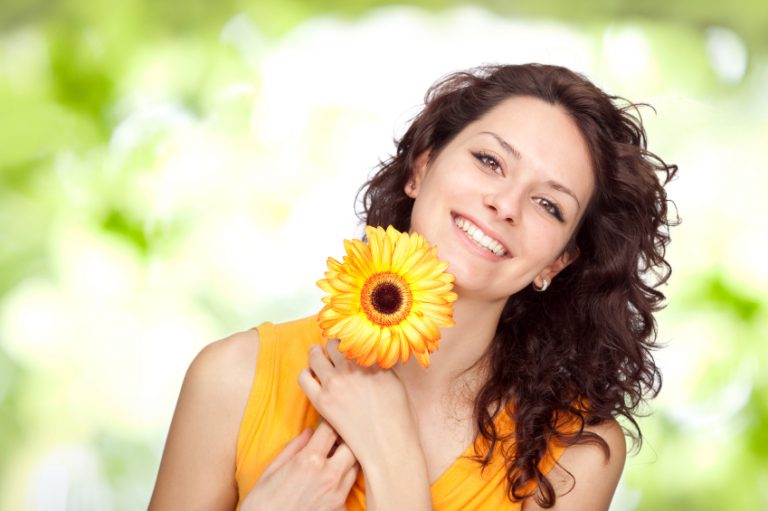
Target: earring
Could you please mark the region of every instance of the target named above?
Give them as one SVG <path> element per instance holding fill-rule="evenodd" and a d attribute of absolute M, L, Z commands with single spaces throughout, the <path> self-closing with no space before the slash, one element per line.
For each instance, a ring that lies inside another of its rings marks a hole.
<path fill-rule="evenodd" d="M 410 190 L 413 190 L 415 188 L 415 184 L 413 180 L 410 180 L 407 185 Z"/>
<path fill-rule="evenodd" d="M 535 291 L 539 292 L 543 292 L 547 290 L 549 286 L 549 281 L 545 278 L 543 278 L 543 283 L 541 287 L 536 287 L 535 283 L 532 283 L 532 286 Z"/>

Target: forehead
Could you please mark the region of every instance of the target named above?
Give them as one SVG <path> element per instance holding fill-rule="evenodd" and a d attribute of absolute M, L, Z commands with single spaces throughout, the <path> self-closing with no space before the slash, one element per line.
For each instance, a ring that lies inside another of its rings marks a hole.
<path fill-rule="evenodd" d="M 520 154 L 520 163 L 534 169 L 542 180 L 555 180 L 564 184 L 573 190 L 581 200 L 582 204 L 586 203 L 594 187 L 594 179 L 590 154 L 586 141 L 575 121 L 563 107 L 551 104 L 537 98 L 526 96 L 519 96 L 506 99 L 477 120 L 466 127 L 457 138 L 457 142 L 464 144 L 482 143 L 487 144 L 499 144 L 487 132 L 493 133 L 515 148 Z M 501 153 L 507 159 L 507 153 Z"/>

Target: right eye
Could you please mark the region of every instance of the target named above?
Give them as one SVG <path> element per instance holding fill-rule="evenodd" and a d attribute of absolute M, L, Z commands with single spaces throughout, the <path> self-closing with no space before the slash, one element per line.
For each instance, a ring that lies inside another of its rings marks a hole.
<path fill-rule="evenodd" d="M 478 152 L 472 152 L 473 156 L 486 168 L 492 172 L 499 175 L 503 174 L 503 170 L 501 166 L 494 156 L 484 152 L 480 151 Z"/>

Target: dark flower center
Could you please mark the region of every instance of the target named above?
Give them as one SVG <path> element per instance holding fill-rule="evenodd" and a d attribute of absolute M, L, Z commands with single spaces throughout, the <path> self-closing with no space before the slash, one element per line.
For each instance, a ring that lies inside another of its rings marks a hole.
<path fill-rule="evenodd" d="M 380 282 L 375 288 L 372 293 L 371 299 L 373 307 L 379 312 L 383 314 L 391 314 L 397 311 L 402 306 L 403 298 L 401 293 L 397 286 L 389 282 Z"/>
<path fill-rule="evenodd" d="M 360 305 L 371 322 L 382 327 L 398 325 L 410 315 L 413 302 L 413 298 L 410 288 L 402 276 L 389 272 L 381 272 L 370 276 L 366 281 L 360 295 Z"/>

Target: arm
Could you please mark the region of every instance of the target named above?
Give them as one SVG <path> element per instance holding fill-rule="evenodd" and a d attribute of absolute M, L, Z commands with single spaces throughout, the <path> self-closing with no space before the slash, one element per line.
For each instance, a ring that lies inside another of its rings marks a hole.
<path fill-rule="evenodd" d="M 587 511 L 608 510 L 612 498 L 622 472 L 626 456 L 626 445 L 623 432 L 617 421 L 613 420 L 585 429 L 602 437 L 610 448 L 610 456 L 607 460 L 601 447 L 593 444 L 575 445 L 567 448 L 559 460 L 559 466 L 555 466 L 547 477 L 553 485 L 557 496 L 556 505 L 551 510 Z M 534 496 L 524 501 L 523 511 L 539 511 L 544 509 L 537 504 Z M 572 479 L 565 470 L 572 474 Z"/>
<path fill-rule="evenodd" d="M 192 363 L 186 375 L 169 433 L 149 511 L 183 510 L 234 510 L 237 504 L 238 494 L 235 479 L 235 467 L 237 436 L 254 377 L 258 350 L 258 332 L 251 330 L 234 335 L 205 347 Z M 314 432 L 304 431 L 287 444 L 267 468 L 242 503 L 242 511 L 273 509 L 285 511 L 303 511 L 309 508 L 318 511 L 343 510 L 344 502 L 357 476 L 358 464 L 351 451 L 343 443 L 334 449 L 339 435 L 328 425 L 322 422 Z"/>
<path fill-rule="evenodd" d="M 155 487 L 149 507 L 150 511 L 159 511 L 175 509 L 198 510 L 233 510 L 238 498 L 234 474 L 237 437 L 240 423 L 253 379 L 258 348 L 258 332 L 252 330 L 235 334 L 205 347 L 192 362 L 185 377 L 164 450 Z"/>
<path fill-rule="evenodd" d="M 418 439 L 413 434 L 404 436 L 397 441 L 392 441 L 394 434 L 387 437 L 389 441 L 379 442 L 371 446 L 380 449 L 377 455 L 373 448 L 371 454 L 364 457 L 367 461 L 361 464 L 365 475 L 366 495 L 366 509 L 373 511 L 391 511 L 395 510 L 422 511 L 433 511 L 431 493 L 426 464 Z"/>

